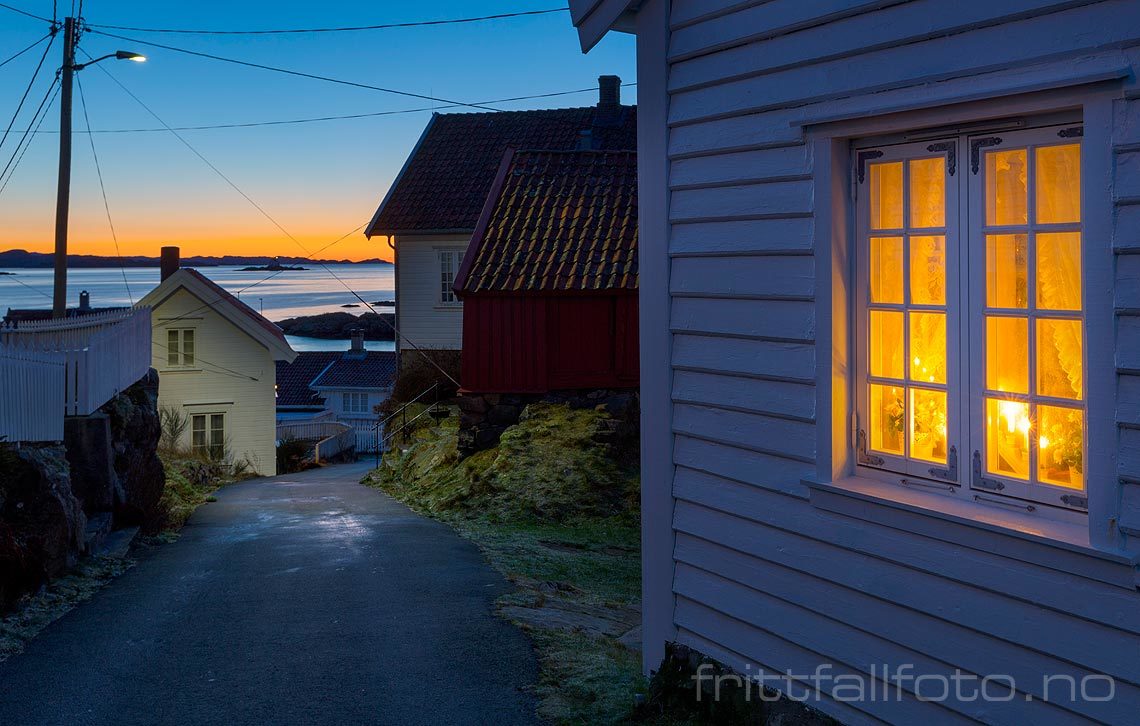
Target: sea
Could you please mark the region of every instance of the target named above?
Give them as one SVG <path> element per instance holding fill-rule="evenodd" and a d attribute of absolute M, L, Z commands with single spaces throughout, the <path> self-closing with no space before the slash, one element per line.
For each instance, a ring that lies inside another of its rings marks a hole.
<path fill-rule="evenodd" d="M 357 293 L 378 312 L 391 312 L 394 308 L 394 267 L 386 264 L 336 264 L 327 266 L 305 265 L 309 269 L 274 273 L 263 271 L 242 271 L 240 267 L 198 267 L 200 272 L 272 321 L 279 321 L 287 318 L 331 312 L 346 312 L 357 315 L 369 311 L 352 292 Z M 108 268 L 68 270 L 68 306 L 77 306 L 80 291 L 88 291 L 92 307 L 126 306 L 132 304 L 157 286 L 161 279 L 158 267 L 117 269 Z M 0 316 L 10 308 L 51 308 L 53 273 L 51 269 L 8 268 L 0 270 L 14 275 L 0 275 Z M 347 347 L 346 341 L 287 336 L 293 348 L 299 351 L 340 350 Z M 369 350 L 394 350 L 394 341 L 366 341 Z"/>

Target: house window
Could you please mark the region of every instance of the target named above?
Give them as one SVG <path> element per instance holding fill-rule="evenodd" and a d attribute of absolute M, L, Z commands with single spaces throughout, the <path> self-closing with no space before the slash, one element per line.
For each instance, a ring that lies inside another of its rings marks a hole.
<path fill-rule="evenodd" d="M 224 414 L 216 413 L 214 414 L 195 414 L 191 416 L 191 452 L 207 455 L 215 459 L 222 459 L 225 455 L 225 435 Z"/>
<path fill-rule="evenodd" d="M 342 393 L 342 408 L 345 413 L 353 413 L 364 414 L 369 413 L 368 404 L 368 393 Z"/>
<path fill-rule="evenodd" d="M 1072 509 L 1087 509 L 1084 477 L 1085 421 L 1083 360 L 1084 350 L 1081 255 L 1080 127 L 1067 126 L 954 138 L 857 150 L 858 251 L 857 256 L 858 464 L 967 489 L 978 499 L 1008 498 Z"/>
<path fill-rule="evenodd" d="M 167 362 L 169 367 L 189 367 L 195 364 L 195 331 L 191 329 L 167 329 Z"/>
<path fill-rule="evenodd" d="M 447 305 L 460 303 L 456 296 L 453 287 L 463 255 L 462 250 L 438 250 L 440 277 L 440 286 L 439 303 Z"/>

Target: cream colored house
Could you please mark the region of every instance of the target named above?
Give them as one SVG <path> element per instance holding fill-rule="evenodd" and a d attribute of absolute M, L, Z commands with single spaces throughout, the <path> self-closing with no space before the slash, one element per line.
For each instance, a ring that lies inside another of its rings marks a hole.
<path fill-rule="evenodd" d="M 620 78 L 611 75 L 599 77 L 599 100 L 596 105 L 578 108 L 481 113 L 435 114 L 388 191 L 366 231 L 368 237 L 384 237 L 395 253 L 397 355 L 410 343 L 418 348 L 457 351 L 462 347 L 462 305 L 452 287 L 507 149 L 570 150 L 578 149 L 631 150 L 636 143 L 636 108 L 620 105 Z"/>
<path fill-rule="evenodd" d="M 178 269 L 176 261 L 170 266 L 164 253 L 163 281 L 137 304 L 152 308 L 153 342 L 153 364 L 160 374 L 159 405 L 177 408 L 189 419 L 184 445 L 191 450 L 247 461 L 258 474 L 269 476 L 276 475 L 275 424 L 275 361 L 291 361 L 297 356 L 278 327 L 194 269 Z"/>

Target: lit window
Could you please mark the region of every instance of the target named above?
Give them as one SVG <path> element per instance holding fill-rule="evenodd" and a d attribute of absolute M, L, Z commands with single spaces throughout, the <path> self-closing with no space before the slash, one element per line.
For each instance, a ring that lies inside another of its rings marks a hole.
<path fill-rule="evenodd" d="M 459 304 L 453 288 L 463 254 L 461 250 L 439 250 L 438 254 L 440 274 L 440 291 L 439 300 L 441 304 Z"/>
<path fill-rule="evenodd" d="M 1009 497 L 1074 509 L 1087 509 L 1083 469 L 1085 452 L 1079 126 L 949 139 L 857 150 L 859 243 L 858 248 L 859 465 L 971 489 L 978 498 Z"/>
<path fill-rule="evenodd" d="M 225 458 L 225 437 L 224 414 L 193 414 L 191 418 L 191 448 L 194 453 L 205 455 L 211 458 L 220 460 Z"/>
<path fill-rule="evenodd" d="M 195 362 L 195 331 L 191 329 L 167 329 L 167 364 L 171 367 L 192 367 Z"/>

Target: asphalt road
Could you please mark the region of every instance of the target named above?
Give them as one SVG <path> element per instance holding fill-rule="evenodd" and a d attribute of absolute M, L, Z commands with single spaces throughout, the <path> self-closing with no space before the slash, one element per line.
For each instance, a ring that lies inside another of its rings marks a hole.
<path fill-rule="evenodd" d="M 478 549 L 445 526 L 416 515 L 384 495 L 356 483 L 369 467 L 360 463 L 232 485 L 195 513 L 179 540 L 144 554 L 138 565 L 39 635 L 24 653 L 0 664 L 0 726 L 53 724 L 534 724 L 535 702 L 527 689 L 536 679 L 536 661 L 525 635 L 493 614 L 492 603 L 508 584 L 483 561 Z"/>

